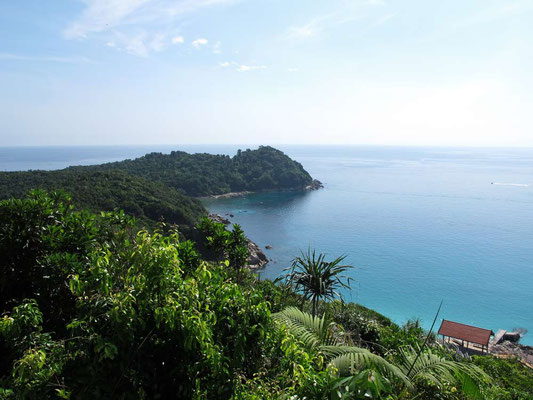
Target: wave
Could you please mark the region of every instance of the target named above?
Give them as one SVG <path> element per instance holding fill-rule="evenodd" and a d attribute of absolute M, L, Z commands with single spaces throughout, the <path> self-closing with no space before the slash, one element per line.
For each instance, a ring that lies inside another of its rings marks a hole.
<path fill-rule="evenodd" d="M 524 187 L 528 187 L 529 185 L 530 184 L 516 183 L 506 183 L 492 182 L 490 183 L 494 185 L 505 186 L 509 186 Z"/>

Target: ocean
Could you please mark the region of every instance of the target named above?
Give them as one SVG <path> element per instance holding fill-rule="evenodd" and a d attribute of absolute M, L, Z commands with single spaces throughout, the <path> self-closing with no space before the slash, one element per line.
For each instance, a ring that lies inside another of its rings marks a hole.
<path fill-rule="evenodd" d="M 351 289 L 343 292 L 345 299 L 379 311 L 400 324 L 415 317 L 428 329 L 442 299 L 443 305 L 439 317 L 494 330 L 520 328 L 530 329 L 521 343 L 533 345 L 533 149 L 453 148 L 351 146 L 276 146 L 301 163 L 312 176 L 324 183 L 324 189 L 308 192 L 261 193 L 238 198 L 205 200 L 206 207 L 213 213 L 234 215 L 232 221 L 241 225 L 249 237 L 262 247 L 273 246 L 265 252 L 271 260 L 261 272 L 261 277 L 271 279 L 281 275 L 293 258 L 310 247 L 333 258 L 345 253 L 347 264 L 353 265 Z M 174 150 L 227 154 L 234 155 L 237 149 L 254 146 L 177 146 L 66 147 L 0 148 L 0 170 L 55 169 L 71 165 L 92 164 L 137 157 L 151 151 L 167 152 Z"/>

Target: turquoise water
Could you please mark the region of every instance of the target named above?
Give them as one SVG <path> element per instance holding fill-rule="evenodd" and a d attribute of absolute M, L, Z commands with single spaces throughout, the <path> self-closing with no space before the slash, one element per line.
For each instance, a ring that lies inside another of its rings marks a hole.
<path fill-rule="evenodd" d="M 300 162 L 316 178 L 324 182 L 324 190 L 305 193 L 267 193 L 232 199 L 209 200 L 205 203 L 212 212 L 235 214 L 233 221 L 242 225 L 247 235 L 261 246 L 272 245 L 274 249 L 265 251 L 272 260 L 262 272 L 264 278 L 276 278 L 299 251 L 310 246 L 334 256 L 346 253 L 348 262 L 357 267 L 352 274 L 355 281 L 344 294 L 346 298 L 377 310 L 400 323 L 417 316 L 428 328 L 440 301 L 444 300 L 441 317 L 494 330 L 521 327 L 531 330 L 522 341 L 533 345 L 533 149 L 474 149 L 438 148 L 279 146 L 283 151 Z M 136 157 L 151 151 L 179 150 L 234 154 L 239 146 L 139 146 L 124 147 L 0 148 L 0 170 L 53 169 L 78 164 L 91 164 Z"/>
<path fill-rule="evenodd" d="M 276 278 L 299 251 L 310 246 L 334 256 L 346 253 L 348 262 L 357 267 L 351 275 L 356 280 L 344 294 L 347 299 L 377 310 L 401 323 L 412 317 L 419 317 L 428 328 L 440 302 L 444 301 L 440 317 L 495 330 L 523 327 L 531 331 L 522 341 L 533 345 L 533 150 L 422 149 L 404 148 L 330 148 L 286 148 L 286 152 L 302 163 L 313 176 L 325 183 L 325 189 L 307 193 L 277 193 L 257 194 L 242 198 L 210 200 L 206 204 L 212 212 L 235 214 L 234 222 L 241 224 L 247 234 L 261 246 L 271 245 L 274 249 L 265 251 L 272 260 L 261 274 L 266 278 Z"/>

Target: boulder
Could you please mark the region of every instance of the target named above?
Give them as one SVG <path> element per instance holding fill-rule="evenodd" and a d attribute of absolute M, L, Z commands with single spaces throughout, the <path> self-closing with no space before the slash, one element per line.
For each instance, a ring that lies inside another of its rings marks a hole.
<path fill-rule="evenodd" d="M 314 180 L 310 184 L 305 187 L 305 190 L 316 190 L 320 189 L 324 187 L 322 183 L 318 180 L 316 179 L 312 179 Z"/>
<path fill-rule="evenodd" d="M 268 263 L 268 259 L 264 253 L 257 244 L 248 239 L 248 247 L 249 255 L 246 267 L 253 270 L 261 268 Z"/>
<path fill-rule="evenodd" d="M 208 218 L 214 222 L 219 223 L 223 223 L 224 225 L 228 225 L 232 223 L 226 218 L 218 214 L 210 214 L 209 213 Z"/>

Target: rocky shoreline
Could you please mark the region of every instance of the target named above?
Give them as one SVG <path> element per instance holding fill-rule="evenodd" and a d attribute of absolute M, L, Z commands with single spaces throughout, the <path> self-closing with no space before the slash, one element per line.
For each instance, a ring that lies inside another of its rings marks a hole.
<path fill-rule="evenodd" d="M 247 237 L 248 244 L 247 244 L 249 255 L 246 267 L 252 270 L 256 270 L 264 267 L 269 261 L 266 255 L 259 246 L 248 238 Z M 214 222 L 221 223 L 225 225 L 229 225 L 233 223 L 226 217 L 219 214 L 209 214 L 208 218 Z"/>
<path fill-rule="evenodd" d="M 533 347 L 516 343 L 509 341 L 504 341 L 500 343 L 490 346 L 489 351 L 492 355 L 502 358 L 516 358 L 529 367 L 533 369 Z"/>
<path fill-rule="evenodd" d="M 246 267 L 252 270 L 256 270 L 264 267 L 270 260 L 259 246 L 248 238 L 248 249 L 249 255 Z M 244 196 L 255 193 L 250 191 L 242 191 L 240 192 L 233 192 L 217 195 L 208 196 L 211 198 L 220 199 L 223 198 L 232 198 Z M 217 214 L 209 214 L 208 218 L 215 222 L 224 224 L 225 225 L 233 224 L 228 217 Z M 305 191 L 319 190 L 324 187 L 321 181 L 314 178 L 311 183 L 304 188 Z M 271 249 L 271 246 L 267 245 L 265 249 Z M 234 217 L 230 214 L 225 214 L 230 217 Z"/>
<path fill-rule="evenodd" d="M 294 191 L 303 190 L 300 188 L 294 188 L 296 189 L 278 190 L 268 190 L 253 192 L 255 191 L 248 191 L 232 192 L 216 195 L 207 196 L 207 198 L 220 199 L 229 198 L 233 198 L 245 196 L 250 194 L 267 192 L 284 191 Z M 318 190 L 324 188 L 324 184 L 315 178 L 311 183 L 303 188 L 304 191 L 311 191 Z"/>
<path fill-rule="evenodd" d="M 218 223 L 223 223 L 221 224 L 227 225 L 231 224 L 231 221 L 227 218 L 219 214 L 209 214 L 208 217 L 211 221 Z"/>
<path fill-rule="evenodd" d="M 269 261 L 266 255 L 257 244 L 248 239 L 248 248 L 249 256 L 247 262 L 246 268 L 248 268 L 252 270 L 256 270 L 264 267 Z"/>
<path fill-rule="evenodd" d="M 218 199 L 225 198 L 232 198 L 246 196 L 246 195 L 254 193 L 255 192 L 247 191 L 242 191 L 240 192 L 231 192 L 223 194 L 217 195 L 212 195 L 208 197 L 211 198 Z"/>
<path fill-rule="evenodd" d="M 305 188 L 305 190 L 318 190 L 324 188 L 324 187 L 323 183 L 316 179 L 313 179 L 313 180 L 309 186 L 308 184 Z"/>

